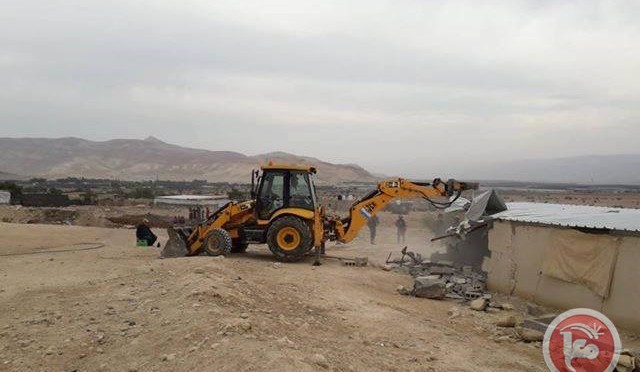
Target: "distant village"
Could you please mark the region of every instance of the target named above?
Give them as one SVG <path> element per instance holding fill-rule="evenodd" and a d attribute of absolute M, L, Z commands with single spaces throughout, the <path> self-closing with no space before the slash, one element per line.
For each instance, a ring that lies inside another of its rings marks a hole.
<path fill-rule="evenodd" d="M 186 199 L 203 200 L 202 198 L 185 198 L 185 196 L 205 196 L 217 200 L 244 200 L 250 198 L 251 184 L 245 184 L 222 182 L 209 182 L 205 180 L 179 181 L 152 180 L 142 181 L 127 181 L 121 180 L 69 177 L 58 179 L 32 178 L 28 180 L 13 180 L 0 182 L 0 192 L 4 197 L 0 196 L 0 204 L 10 204 L 34 207 L 61 207 L 75 205 L 122 205 L 153 201 L 162 204 L 207 204 L 202 202 L 190 203 Z M 363 195 L 374 187 L 374 183 L 344 183 L 336 186 L 317 186 L 318 195 L 331 206 L 339 209 L 350 204 L 359 196 Z"/>

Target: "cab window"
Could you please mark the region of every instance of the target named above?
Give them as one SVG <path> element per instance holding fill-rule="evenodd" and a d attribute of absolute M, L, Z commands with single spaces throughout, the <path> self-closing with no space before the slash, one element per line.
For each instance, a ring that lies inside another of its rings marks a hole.
<path fill-rule="evenodd" d="M 285 174 L 284 172 L 268 172 L 263 175 L 264 178 L 262 182 L 262 186 L 259 193 L 257 206 L 259 219 L 269 219 L 272 213 L 284 206 L 284 196 Z"/>
<path fill-rule="evenodd" d="M 307 172 L 291 172 L 289 179 L 289 207 L 296 207 L 310 210 L 314 210 L 314 198 L 309 180 L 309 176 Z"/>

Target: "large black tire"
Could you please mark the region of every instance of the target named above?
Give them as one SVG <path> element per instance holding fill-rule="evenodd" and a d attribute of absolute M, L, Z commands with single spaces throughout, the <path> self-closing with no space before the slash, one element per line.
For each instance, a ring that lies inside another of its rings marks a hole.
<path fill-rule="evenodd" d="M 236 239 L 232 239 L 232 244 L 231 253 L 244 253 L 247 249 L 249 244 L 241 238 L 234 238 Z"/>
<path fill-rule="evenodd" d="M 294 216 L 285 216 L 274 221 L 269 228 L 267 234 L 267 243 L 269 248 L 278 260 L 285 262 L 293 262 L 301 260 L 306 253 L 313 247 L 313 235 L 310 226 L 303 220 Z"/>
<path fill-rule="evenodd" d="M 232 247 L 232 238 L 226 230 L 220 229 L 214 229 L 206 236 L 203 245 L 203 249 L 204 253 L 210 256 L 214 256 L 225 255 L 231 251 Z"/>

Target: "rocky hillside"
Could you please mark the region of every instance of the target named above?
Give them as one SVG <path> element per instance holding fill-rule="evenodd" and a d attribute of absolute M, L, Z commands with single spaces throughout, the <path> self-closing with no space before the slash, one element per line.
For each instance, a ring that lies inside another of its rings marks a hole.
<path fill-rule="evenodd" d="M 8 173 L 49 178 L 77 177 L 98 178 L 115 178 L 129 180 L 162 179 L 167 180 L 183 180 L 204 179 L 214 182 L 248 182 L 251 170 L 269 160 L 291 163 L 301 163 L 316 166 L 319 172 L 318 179 L 320 183 L 336 183 L 355 180 L 364 181 L 376 180 L 374 176 L 359 166 L 332 164 L 314 158 L 298 156 L 281 152 L 254 156 L 228 151 L 213 151 L 189 148 L 169 144 L 152 137 L 142 140 L 118 139 L 101 142 L 92 141 L 76 138 L 49 139 L 43 138 L 0 138 L 0 171 Z"/>
<path fill-rule="evenodd" d="M 0 171 L 0 181 L 9 180 L 21 180 L 26 178 L 26 177 Z"/>
<path fill-rule="evenodd" d="M 271 161 L 282 163 L 295 164 L 309 164 L 315 166 L 318 170 L 318 177 L 321 180 L 325 179 L 323 173 L 328 171 L 333 179 L 340 181 L 373 181 L 384 177 L 374 175 L 358 165 L 350 164 L 334 164 L 322 161 L 316 158 L 300 156 L 283 152 L 275 152 L 251 157 L 261 164 Z"/>

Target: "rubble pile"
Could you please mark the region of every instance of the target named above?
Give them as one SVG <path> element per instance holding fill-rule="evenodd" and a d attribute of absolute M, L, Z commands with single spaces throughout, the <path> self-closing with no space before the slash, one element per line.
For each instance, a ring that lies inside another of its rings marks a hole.
<path fill-rule="evenodd" d="M 409 274 L 414 278 L 414 289 L 398 289 L 401 293 L 418 297 L 437 299 L 445 298 L 468 301 L 482 298 L 488 301 L 492 296 L 486 292 L 486 275 L 476 271 L 470 266 L 456 267 L 452 262 L 433 262 L 426 260 L 419 254 L 408 252 L 405 247 L 402 251 L 402 259 L 393 261 L 387 260 L 387 265 L 393 265 L 389 269 Z"/>

